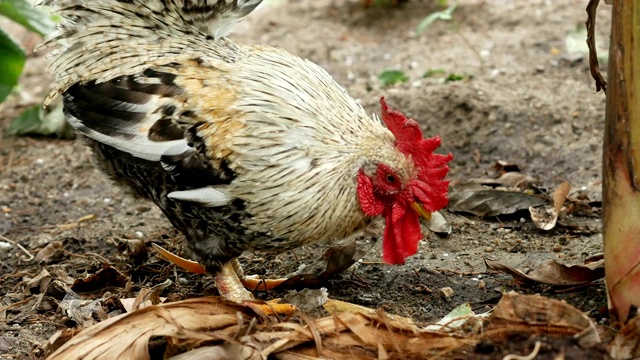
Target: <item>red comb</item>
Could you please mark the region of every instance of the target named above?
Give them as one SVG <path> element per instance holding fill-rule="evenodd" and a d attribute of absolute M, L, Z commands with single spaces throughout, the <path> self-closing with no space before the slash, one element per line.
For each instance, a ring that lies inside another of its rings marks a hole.
<path fill-rule="evenodd" d="M 389 108 L 383 97 L 379 100 L 382 108 L 382 118 L 388 128 L 394 135 L 396 139 L 396 148 L 413 160 L 419 173 L 417 178 L 411 184 L 414 194 L 422 204 L 427 211 L 436 211 L 447 205 L 448 201 L 447 192 L 449 183 L 444 179 L 449 169 L 447 163 L 453 158 L 452 154 L 444 155 L 432 153 L 442 144 L 439 136 L 431 138 L 423 138 L 423 134 L 419 124 L 414 120 L 408 118 L 400 112 Z"/>

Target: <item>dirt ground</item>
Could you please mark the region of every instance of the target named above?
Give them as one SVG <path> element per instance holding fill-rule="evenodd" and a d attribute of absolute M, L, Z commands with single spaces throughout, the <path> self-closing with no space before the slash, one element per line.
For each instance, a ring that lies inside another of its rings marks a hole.
<path fill-rule="evenodd" d="M 413 0 L 394 8 L 363 7 L 361 1 L 328 0 L 310 1 L 274 1 L 253 13 L 231 37 L 237 42 L 276 45 L 322 66 L 370 112 L 379 112 L 378 97 L 385 96 L 389 105 L 420 121 L 426 133 L 443 137 L 442 151 L 454 154 L 449 178 L 454 182 L 489 176 L 497 160 L 517 164 L 523 172 L 538 179 L 538 188 L 553 189 L 566 179 L 572 186 L 572 194 L 586 193 L 593 207 L 563 220 L 574 226 L 559 226 L 547 232 L 535 227 L 526 211 L 510 216 L 482 218 L 463 213 L 444 212 L 453 229 L 449 236 L 430 235 L 420 246 L 419 252 L 400 267 L 382 264 L 379 244 L 353 267 L 323 284 L 332 298 L 376 308 L 424 322 L 437 321 L 456 306 L 469 301 L 476 313 L 488 311 L 498 302 L 501 293 L 511 289 L 565 300 L 596 320 L 606 322 L 606 299 L 603 281 L 567 291 L 550 286 L 517 284 L 510 276 L 487 270 L 484 259 L 494 260 L 527 271 L 552 258 L 572 265 L 602 251 L 600 174 L 605 102 L 604 94 L 595 93 L 586 56 L 567 47 L 567 36 L 584 25 L 586 0 L 461 0 L 450 21 L 436 21 L 418 36 L 415 28 L 427 15 L 439 9 L 433 0 Z M 133 259 L 122 251 L 123 240 L 141 238 L 180 251 L 180 236 L 152 204 L 135 202 L 123 195 L 92 165 L 90 153 L 80 142 L 47 138 L 9 137 L 3 134 L 0 145 L 0 234 L 35 254 L 49 244 L 56 244 L 57 252 L 41 261 L 29 260 L 19 248 L 5 240 L 0 256 L 0 359 L 41 358 L 43 344 L 58 329 L 76 325 L 56 307 L 55 298 L 29 313 L 2 307 L 20 301 L 30 301 L 26 282 L 46 268 L 53 278 L 69 284 L 87 276 L 109 264 L 130 278 L 131 282 L 78 293 L 81 299 L 102 298 L 107 291 L 119 297 L 135 297 L 140 289 L 171 281 L 160 294 L 178 299 L 216 294 L 212 278 L 176 271 L 150 249 L 147 258 Z M 327 245 L 317 245 L 274 256 L 246 253 L 241 259 L 246 272 L 275 278 L 286 275 L 317 260 Z M 34 55 L 30 58 L 18 93 L 1 105 L 0 132 L 27 106 L 38 103 L 49 88 L 42 56 Z M 382 87 L 376 75 L 386 69 L 402 69 L 410 78 L 405 83 Z M 596 33 L 605 46 L 610 26 L 609 7 L 601 4 Z M 444 69 L 444 75 L 422 78 L 427 70 Z M 462 81 L 443 81 L 447 74 L 466 75 Z M 287 291 L 256 295 L 265 299 L 287 295 Z M 439 289 L 450 286 L 454 294 L 450 297 L 441 296 Z M 500 349 L 493 354 L 476 357 L 501 358 Z M 88 215 L 96 215 L 92 221 L 77 221 Z M 554 348 L 545 353 L 551 358 Z"/>

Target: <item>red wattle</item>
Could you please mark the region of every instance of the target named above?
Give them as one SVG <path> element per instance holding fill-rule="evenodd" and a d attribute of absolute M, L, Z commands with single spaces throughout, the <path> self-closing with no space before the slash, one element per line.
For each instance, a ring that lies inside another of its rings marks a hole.
<path fill-rule="evenodd" d="M 386 224 L 383 239 L 383 260 L 390 264 L 404 264 L 406 258 L 415 254 L 418 249 L 418 243 L 423 237 L 421 231 L 418 215 L 413 211 L 408 210 L 404 204 L 394 203 L 389 211 L 386 212 L 385 217 Z"/>

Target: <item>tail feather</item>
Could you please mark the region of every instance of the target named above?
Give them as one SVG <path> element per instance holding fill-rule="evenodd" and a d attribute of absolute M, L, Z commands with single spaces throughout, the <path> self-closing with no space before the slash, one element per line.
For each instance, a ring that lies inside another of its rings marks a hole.
<path fill-rule="evenodd" d="M 218 46 L 214 44 L 230 33 L 236 22 L 254 10 L 263 0 L 53 0 L 46 0 L 41 3 L 48 6 L 62 18 L 58 30 L 48 37 L 38 48 L 59 46 L 48 56 L 54 58 L 49 68 L 59 87 L 50 95 L 45 104 L 76 82 L 84 83 L 94 80 L 99 83 L 121 75 L 130 75 L 154 65 L 163 65 L 173 61 L 188 59 L 201 55 L 203 49 L 210 49 L 212 54 L 219 54 L 218 59 L 233 59 L 237 50 L 234 45 Z"/>

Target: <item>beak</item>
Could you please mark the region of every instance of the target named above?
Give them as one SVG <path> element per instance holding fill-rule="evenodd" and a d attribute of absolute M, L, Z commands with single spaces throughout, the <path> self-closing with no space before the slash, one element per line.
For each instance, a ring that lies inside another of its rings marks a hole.
<path fill-rule="evenodd" d="M 419 215 L 423 217 L 425 219 L 430 221 L 432 213 L 426 210 L 425 210 L 419 202 L 414 202 L 410 203 L 410 205 L 415 212 Z"/>

